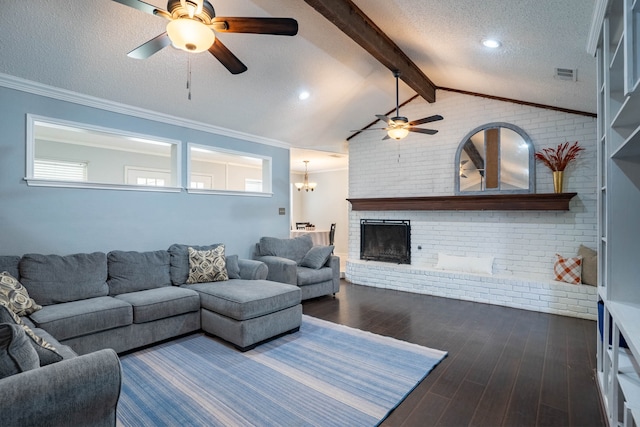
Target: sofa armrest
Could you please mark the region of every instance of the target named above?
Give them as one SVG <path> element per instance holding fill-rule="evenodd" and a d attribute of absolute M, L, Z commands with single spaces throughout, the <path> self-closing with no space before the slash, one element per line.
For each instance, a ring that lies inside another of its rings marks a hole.
<path fill-rule="evenodd" d="M 105 349 L 85 355 L 63 360 L 59 362 L 7 377 L 0 380 L 0 410 L 3 425 L 12 426 L 33 426 L 37 425 L 58 426 L 116 426 L 116 407 L 120 394 L 122 373 L 118 356 L 112 349 Z"/>
<path fill-rule="evenodd" d="M 297 286 L 297 265 L 295 261 L 285 258 L 274 256 L 258 256 L 256 259 L 266 264 L 268 268 L 267 280 L 269 280 L 289 284 Z"/>
<path fill-rule="evenodd" d="M 240 278 L 247 280 L 251 280 L 266 279 L 268 274 L 268 269 L 267 265 L 260 261 L 255 260 L 243 259 L 238 259 L 238 265 L 240 269 Z"/>
<path fill-rule="evenodd" d="M 334 255 L 330 255 L 325 265 L 332 268 L 332 275 L 333 287 L 334 293 L 338 292 L 340 288 L 340 258 Z"/>

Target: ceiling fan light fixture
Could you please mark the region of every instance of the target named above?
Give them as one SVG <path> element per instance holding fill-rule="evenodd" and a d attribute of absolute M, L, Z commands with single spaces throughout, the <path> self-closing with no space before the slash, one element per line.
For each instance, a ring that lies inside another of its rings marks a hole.
<path fill-rule="evenodd" d="M 404 127 L 395 127 L 397 128 L 392 128 L 387 131 L 388 136 L 393 139 L 398 140 L 400 140 L 406 137 L 409 133 L 409 129 L 408 129 Z"/>
<path fill-rule="evenodd" d="M 397 116 L 390 119 L 389 126 L 387 133 L 389 137 L 396 140 L 400 140 L 404 138 L 409 135 L 408 122 L 408 118 L 404 117 Z"/>
<path fill-rule="evenodd" d="M 194 1 L 181 0 L 181 5 L 183 9 L 188 10 L 188 12 L 191 19 L 195 16 L 193 15 L 198 15 L 202 13 L 204 0 L 197 0 L 194 5 Z"/>
<path fill-rule="evenodd" d="M 215 35 L 213 31 L 202 22 L 188 18 L 181 18 L 173 20 L 167 24 L 167 33 L 174 47 L 192 53 L 199 53 L 207 50 L 212 46 L 215 41 Z"/>

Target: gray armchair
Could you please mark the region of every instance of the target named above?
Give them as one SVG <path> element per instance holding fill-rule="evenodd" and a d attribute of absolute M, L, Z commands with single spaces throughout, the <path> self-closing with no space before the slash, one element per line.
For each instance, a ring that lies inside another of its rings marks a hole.
<path fill-rule="evenodd" d="M 302 300 L 335 293 L 339 291 L 340 277 L 340 258 L 331 254 L 334 246 L 314 246 L 310 235 L 303 235 L 298 237 L 289 239 L 282 239 L 271 237 L 262 237 L 256 245 L 254 259 L 265 263 L 268 268 L 267 280 L 295 285 L 301 288 Z"/>
<path fill-rule="evenodd" d="M 121 370 L 119 358 L 112 349 L 104 349 L 86 355 L 75 357 L 0 379 L 0 414 L 2 414 L 2 425 L 11 426 L 116 426 L 116 409 L 121 387 Z"/>

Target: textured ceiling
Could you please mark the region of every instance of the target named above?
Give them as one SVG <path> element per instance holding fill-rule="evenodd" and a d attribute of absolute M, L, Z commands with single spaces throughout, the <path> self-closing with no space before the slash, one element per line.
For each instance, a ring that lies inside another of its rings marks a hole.
<path fill-rule="evenodd" d="M 233 76 L 209 53 L 190 55 L 169 47 L 145 60 L 128 59 L 126 53 L 163 31 L 167 21 L 109 0 L 4 0 L 0 23 L 0 73 L 139 107 L 280 141 L 293 147 L 346 153 L 349 130 L 362 128 L 374 119 L 374 114 L 387 112 L 395 106 L 395 83 L 391 73 L 302 0 L 212 0 L 217 16 L 294 17 L 299 23 L 299 34 L 294 37 L 220 33 L 220 40 L 249 67 L 247 72 Z M 357 5 L 439 86 L 596 113 L 596 60 L 585 52 L 595 0 L 354 0 Z M 578 69 L 576 83 L 554 78 L 554 67 Z M 498 37 L 504 45 L 493 52 L 479 44 L 484 37 Z M 189 57 L 192 71 L 192 97 L 189 101 L 186 86 Z M 401 82 L 400 102 L 415 94 Z M 301 101 L 296 97 L 303 88 L 311 93 L 309 100 Z M 166 1 L 147 0 L 151 4 L 166 9 Z M 303 164 L 294 152 L 292 166 Z"/>

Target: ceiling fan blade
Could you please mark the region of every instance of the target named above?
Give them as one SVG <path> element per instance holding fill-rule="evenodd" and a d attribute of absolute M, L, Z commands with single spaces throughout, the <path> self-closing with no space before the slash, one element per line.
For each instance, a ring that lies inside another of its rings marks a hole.
<path fill-rule="evenodd" d="M 167 46 L 171 44 L 170 40 L 167 33 L 165 32 L 150 40 L 138 47 L 128 53 L 127 56 L 136 59 L 145 59 L 149 57 L 162 49 Z"/>
<path fill-rule="evenodd" d="M 156 15 L 156 10 L 160 10 L 154 6 L 144 2 L 137 0 L 112 0 L 121 4 L 137 9 L 141 11 L 149 14 Z"/>
<path fill-rule="evenodd" d="M 207 50 L 226 67 L 231 74 L 239 74 L 245 72 L 247 68 L 220 40 L 216 37 L 214 44 Z"/>
<path fill-rule="evenodd" d="M 387 116 L 378 114 L 376 114 L 376 116 L 379 120 L 383 121 L 387 124 L 389 125 L 390 124 L 390 120 Z"/>
<path fill-rule="evenodd" d="M 427 129 L 417 128 L 409 127 L 408 130 L 412 132 L 416 132 L 419 133 L 432 135 L 437 133 L 438 131 L 439 130 Z"/>
<path fill-rule="evenodd" d="M 443 120 L 443 117 L 440 115 L 435 115 L 428 117 L 409 122 L 409 125 L 414 126 L 432 122 L 436 121 Z"/>
<path fill-rule="evenodd" d="M 366 128 L 368 129 L 350 130 L 350 132 L 358 132 L 369 131 L 388 130 L 388 128 Z"/>
<path fill-rule="evenodd" d="M 291 18 L 254 18 L 232 17 L 215 17 L 213 21 L 212 25 L 215 30 L 219 32 L 244 33 L 279 35 L 295 36 L 298 31 L 298 24 L 296 20 Z"/>

